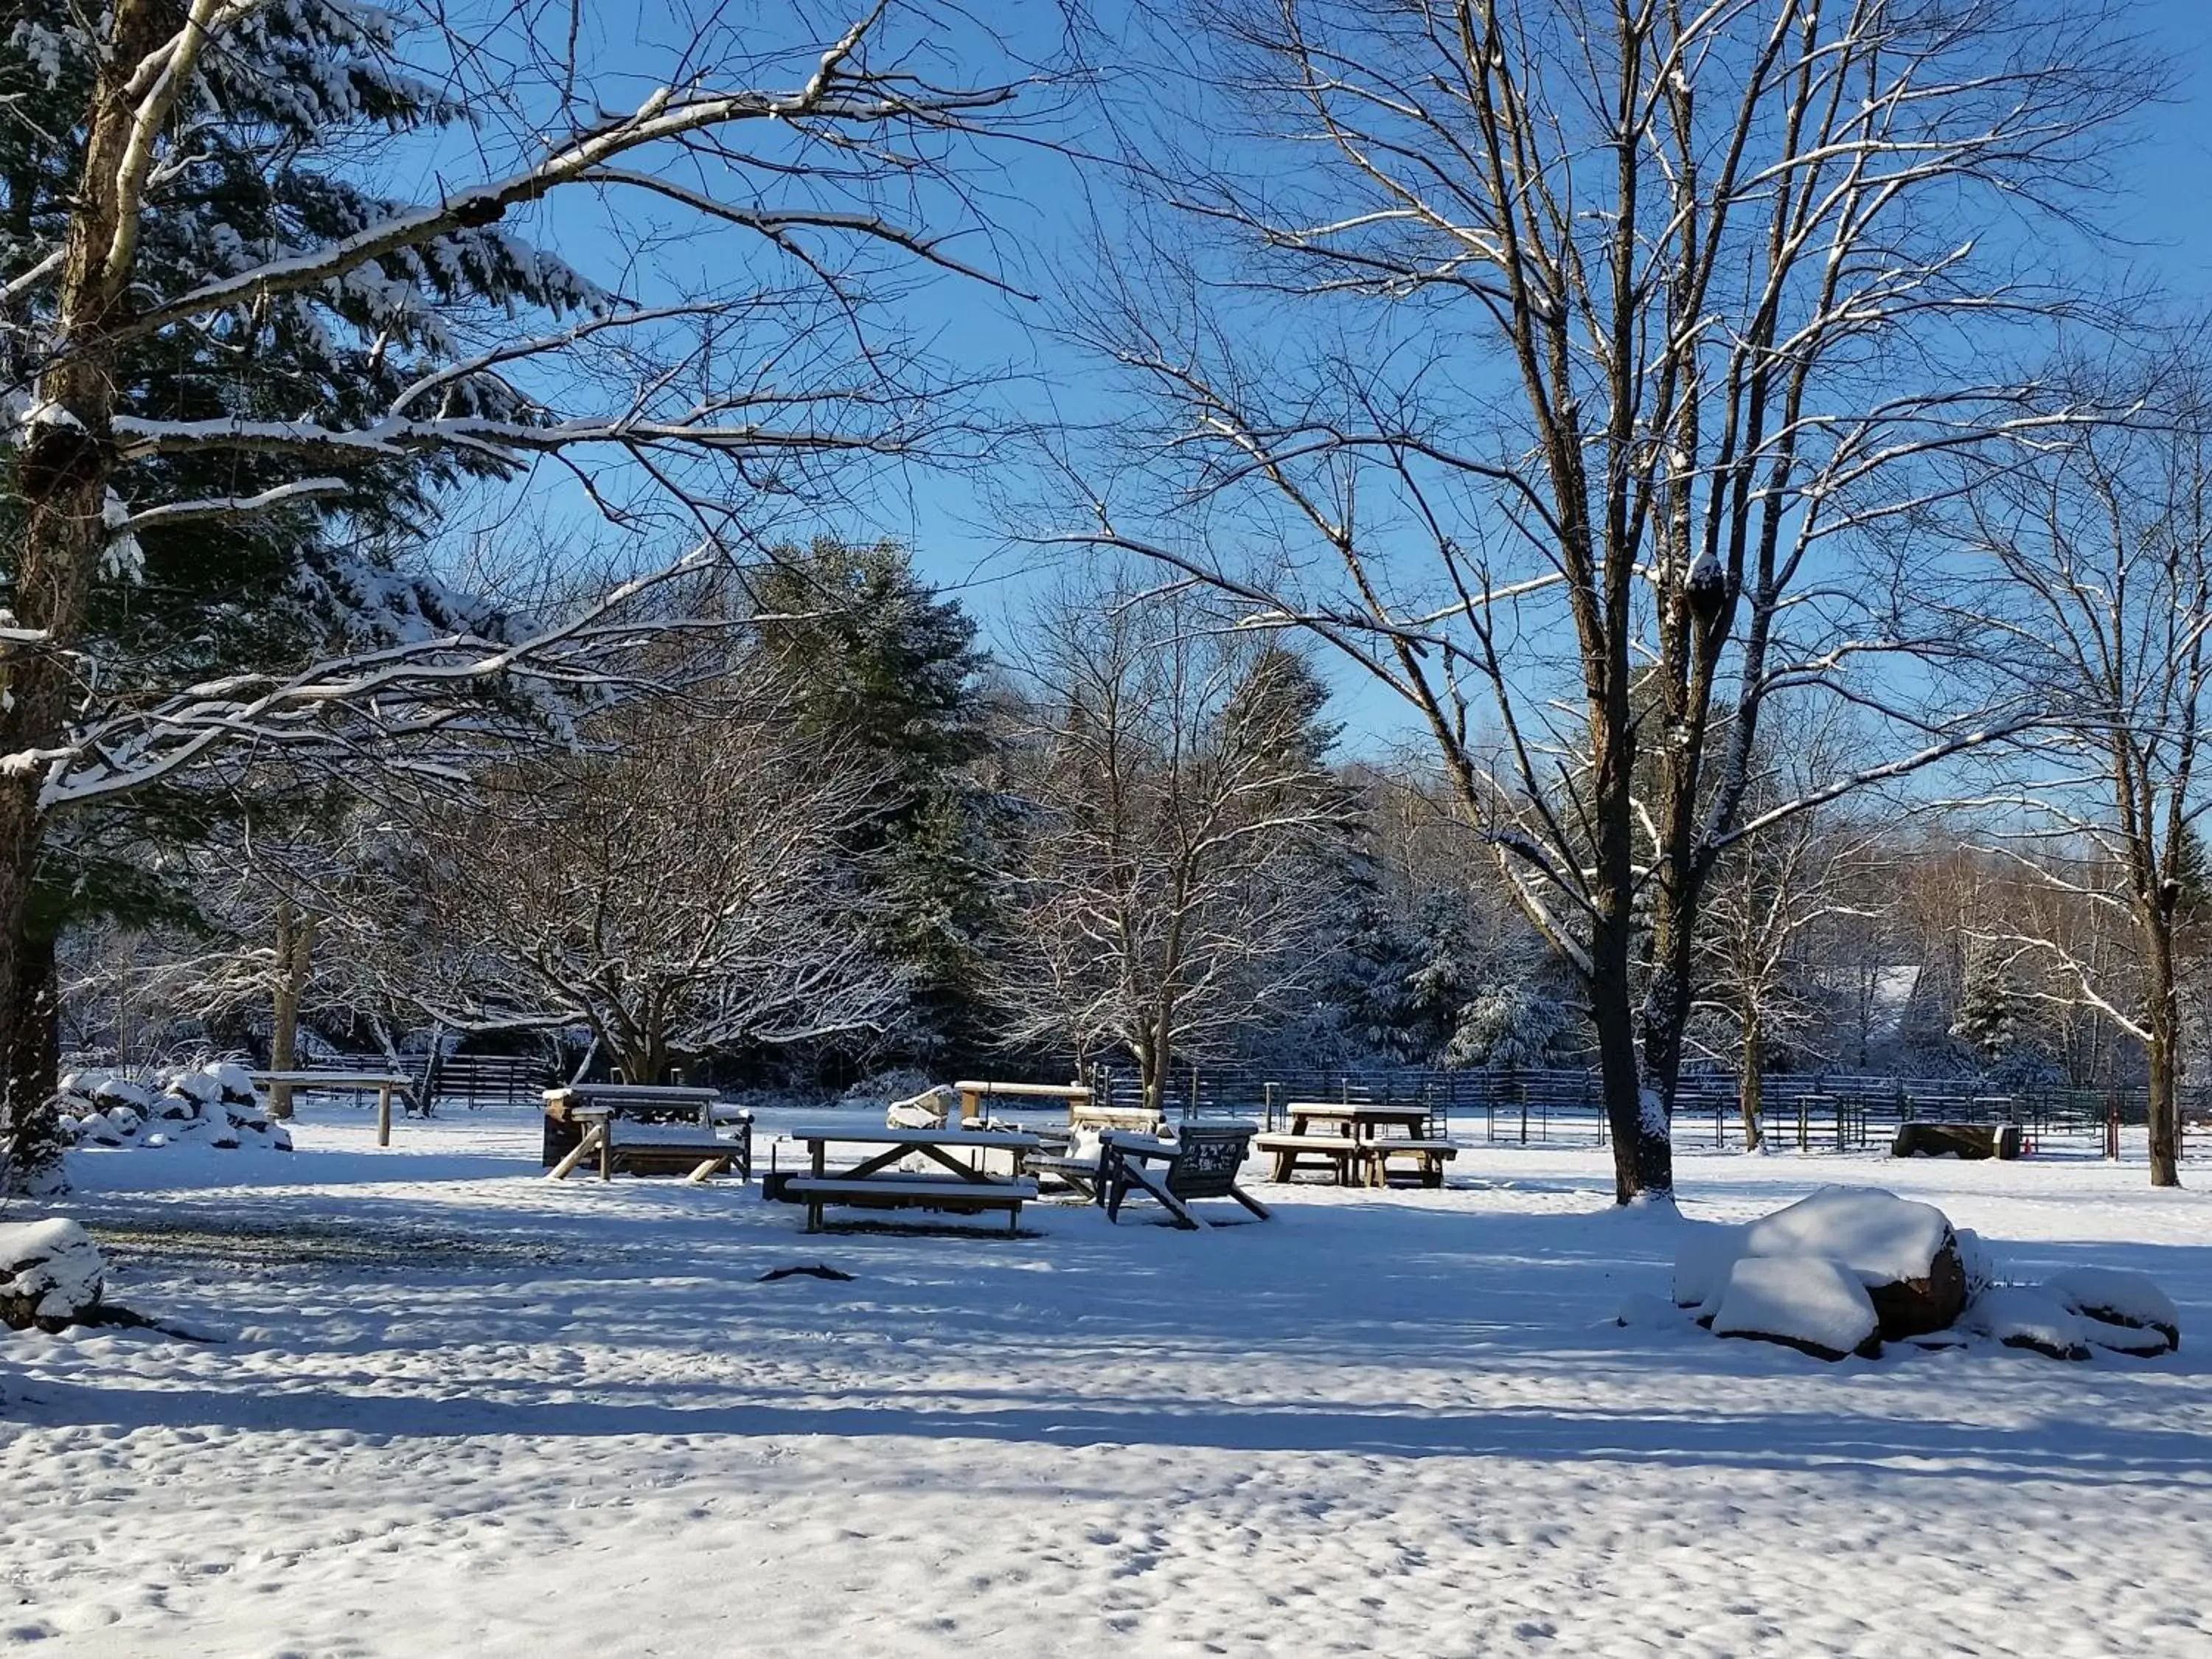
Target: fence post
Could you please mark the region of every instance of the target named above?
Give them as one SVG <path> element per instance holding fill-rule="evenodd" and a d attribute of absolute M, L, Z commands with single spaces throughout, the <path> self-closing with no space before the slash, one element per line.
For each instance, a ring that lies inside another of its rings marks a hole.
<path fill-rule="evenodd" d="M 2120 1156 L 2121 1103 L 2119 1093 L 2115 1090 L 2108 1097 L 2105 1139 L 2105 1158 L 2116 1162 Z"/>

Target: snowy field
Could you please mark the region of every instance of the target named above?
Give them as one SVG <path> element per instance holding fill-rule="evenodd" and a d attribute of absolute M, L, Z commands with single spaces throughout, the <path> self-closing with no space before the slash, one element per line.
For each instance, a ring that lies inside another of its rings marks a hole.
<path fill-rule="evenodd" d="M 73 1153 L 74 1212 L 98 1228 L 116 1264 L 112 1297 L 226 1340 L 206 1347 L 121 1332 L 0 1337 L 0 1637 L 38 1653 L 131 1656 L 665 1656 L 1126 1655 L 2206 1656 L 2212 1646 L 2212 1194 L 2149 1193 L 2140 1163 L 1889 1164 L 1875 1158 L 1686 1157 L 1680 1171 L 1687 1214 L 1747 1218 L 1831 1180 L 1888 1184 L 1980 1231 L 2021 1278 L 2084 1263 L 2147 1270 L 2182 1304 L 2179 1355 L 2069 1365 L 1990 1347 L 1827 1365 L 1780 1348 L 1614 1326 L 1626 1295 L 1665 1291 L 1676 1222 L 1612 1211 L 1607 1164 L 1595 1151 L 1472 1149 L 1443 1193 L 1264 1188 L 1278 1221 L 1194 1236 L 1046 1205 L 1024 1215 L 1033 1237 L 799 1234 L 798 1212 L 727 1188 L 538 1180 L 535 1123 L 489 1115 L 404 1124 L 380 1153 L 359 1115 L 335 1109 L 303 1124 L 295 1155 L 185 1150 Z M 770 1267 L 818 1261 L 855 1278 L 758 1279 Z"/>

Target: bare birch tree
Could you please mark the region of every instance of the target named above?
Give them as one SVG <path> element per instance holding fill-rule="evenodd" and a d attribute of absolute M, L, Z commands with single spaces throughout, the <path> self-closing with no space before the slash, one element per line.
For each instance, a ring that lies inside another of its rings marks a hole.
<path fill-rule="evenodd" d="M 1089 538 L 1142 550 L 1243 595 L 1255 614 L 1309 629 L 1409 703 L 1433 738 L 1528 913 L 1585 986 L 1595 1024 L 1621 1200 L 1672 1188 L 1669 1123 L 1705 883 L 1729 842 L 1799 803 L 1747 812 L 1747 775 L 1769 697 L 1826 690 L 1881 709 L 1899 741 L 1891 760 L 1819 783 L 1808 802 L 1986 740 L 2002 715 L 1915 711 L 1881 665 L 1911 635 L 1889 610 L 1912 588 L 1852 570 L 1862 535 L 1929 488 L 1927 460 L 2036 419 L 2002 368 L 2012 325 L 2045 320 L 2064 299 L 2040 236 L 2104 179 L 2098 147 L 2160 80 L 2132 45 L 2120 3 L 2027 0 L 1237 0 L 1169 6 L 1157 46 L 1185 67 L 1192 100 L 1145 133 L 1142 172 L 1192 252 L 1122 258 L 1085 331 L 1159 396 L 1163 423 L 1125 472 L 1071 462 L 1091 495 Z M 1268 550 L 1273 579 L 1250 574 L 1232 532 Z"/>
<path fill-rule="evenodd" d="M 1185 593 L 1121 598 L 1097 592 L 1066 595 L 1038 616 L 1025 670 L 1030 684 L 1016 783 L 1028 815 L 992 998 L 1006 1012 L 1009 1045 L 1069 1045 L 1080 1055 L 1110 1047 L 1135 1061 L 1148 1106 L 1162 1107 L 1174 1059 L 1205 1055 L 1269 1014 L 1281 1015 L 1318 966 L 1310 945 L 1316 896 L 1324 890 L 1328 848 L 1350 811 L 1349 793 L 1323 763 L 1334 731 L 1320 723 L 1323 691 L 1309 667 L 1275 637 L 1231 630 L 1218 611 Z"/>

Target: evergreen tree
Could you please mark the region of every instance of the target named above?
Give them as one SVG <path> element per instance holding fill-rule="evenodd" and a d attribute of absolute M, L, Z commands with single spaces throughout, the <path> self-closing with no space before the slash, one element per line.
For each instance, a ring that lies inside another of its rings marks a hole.
<path fill-rule="evenodd" d="M 995 804 L 971 770 L 988 746 L 978 689 L 985 659 L 975 646 L 975 623 L 957 602 L 942 598 L 915 572 L 909 551 L 891 541 L 857 547 L 823 537 L 805 549 L 786 548 L 750 580 L 753 602 L 765 618 L 760 633 L 790 689 L 803 731 L 840 752 L 855 749 L 873 763 L 878 778 L 877 806 L 851 849 L 884 913 L 875 947 L 902 972 L 910 988 L 912 1019 L 887 1045 L 901 1057 L 957 1064 L 981 1051 L 986 1038 L 976 985 L 994 920 Z"/>

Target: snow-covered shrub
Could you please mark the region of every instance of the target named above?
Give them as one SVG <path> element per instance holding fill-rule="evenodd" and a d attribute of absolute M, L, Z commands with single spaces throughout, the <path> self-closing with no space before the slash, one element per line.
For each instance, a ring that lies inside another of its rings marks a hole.
<path fill-rule="evenodd" d="M 867 1076 L 844 1090 L 839 1098 L 842 1105 L 865 1107 L 888 1105 L 928 1091 L 935 1085 L 933 1079 L 926 1073 L 915 1067 L 902 1067 Z"/>

